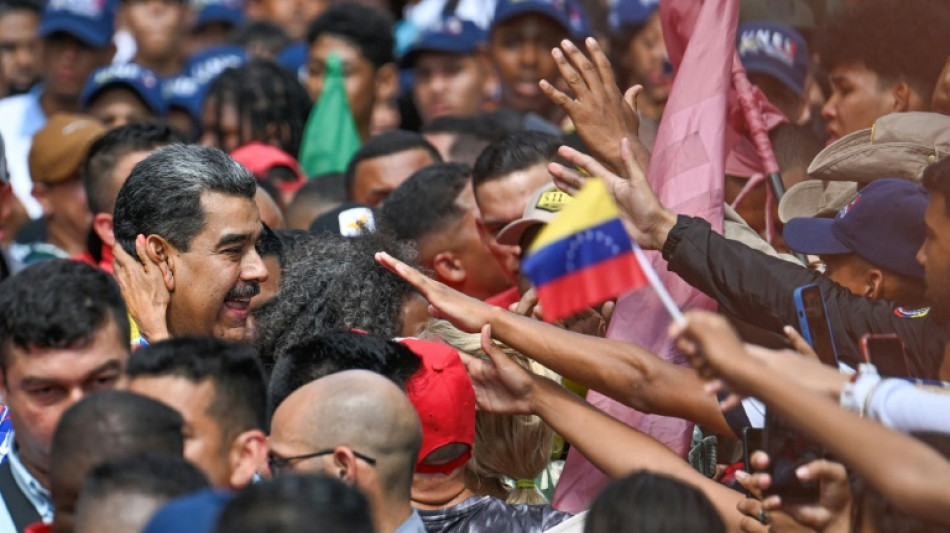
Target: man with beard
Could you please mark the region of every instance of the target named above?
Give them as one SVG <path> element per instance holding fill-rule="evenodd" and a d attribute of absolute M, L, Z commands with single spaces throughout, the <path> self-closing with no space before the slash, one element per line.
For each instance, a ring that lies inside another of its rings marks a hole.
<path fill-rule="evenodd" d="M 260 213 L 254 201 L 257 181 L 249 171 L 218 149 L 191 145 L 171 145 L 156 151 L 135 166 L 119 193 L 115 204 L 114 229 L 117 256 L 116 275 L 131 313 L 146 344 L 171 336 L 200 335 L 238 341 L 245 340 L 250 299 L 260 292 L 260 283 L 268 279 L 267 271 L 256 248 L 262 232 Z"/>

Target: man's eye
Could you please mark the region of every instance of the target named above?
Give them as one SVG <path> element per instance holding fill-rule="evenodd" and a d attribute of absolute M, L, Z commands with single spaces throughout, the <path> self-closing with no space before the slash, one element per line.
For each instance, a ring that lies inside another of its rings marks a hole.
<path fill-rule="evenodd" d="M 58 391 L 57 387 L 47 386 L 31 389 L 28 391 L 30 395 L 42 401 L 49 401 L 55 398 Z"/>
<path fill-rule="evenodd" d="M 118 376 L 114 374 L 106 375 L 97 377 L 94 382 L 96 386 L 102 387 L 105 386 L 109 386 L 113 384 L 118 378 Z"/>

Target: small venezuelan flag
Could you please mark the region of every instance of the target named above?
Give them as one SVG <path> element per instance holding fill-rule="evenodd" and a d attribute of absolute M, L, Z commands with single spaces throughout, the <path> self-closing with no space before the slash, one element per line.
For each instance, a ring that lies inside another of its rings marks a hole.
<path fill-rule="evenodd" d="M 542 307 L 544 319 L 549 322 L 557 321 L 647 284 L 648 279 L 641 267 L 634 250 L 636 244 L 631 241 L 619 217 L 619 211 L 602 180 L 594 178 L 588 181 L 571 204 L 567 205 L 539 234 L 522 263 L 522 269 L 532 281 Z"/>

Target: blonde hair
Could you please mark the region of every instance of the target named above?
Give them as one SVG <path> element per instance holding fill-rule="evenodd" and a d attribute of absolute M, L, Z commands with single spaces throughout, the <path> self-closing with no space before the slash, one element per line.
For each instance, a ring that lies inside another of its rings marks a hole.
<path fill-rule="evenodd" d="M 478 411 L 476 415 L 476 428 L 471 460 L 467 464 L 467 477 L 474 492 L 485 493 L 496 492 L 500 489 L 507 492 L 506 504 L 547 504 L 547 500 L 534 484 L 534 480 L 544 471 L 550 460 L 555 441 L 555 432 L 536 415 L 502 415 Z M 488 357 L 481 348 L 480 335 L 465 333 L 443 320 L 431 320 L 420 337 L 441 340 L 458 350 L 482 358 Z M 560 381 L 560 377 L 536 362 L 530 360 L 507 346 L 495 343 L 501 350 L 531 372 Z"/>

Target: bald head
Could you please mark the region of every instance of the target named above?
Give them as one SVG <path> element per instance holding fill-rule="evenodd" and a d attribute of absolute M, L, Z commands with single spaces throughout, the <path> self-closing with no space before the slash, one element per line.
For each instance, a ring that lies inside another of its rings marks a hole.
<path fill-rule="evenodd" d="M 421 442 L 421 426 L 415 410 L 403 391 L 382 375 L 363 370 L 354 370 L 336 373 L 316 380 L 296 390 L 277 407 L 272 422 L 271 442 L 275 452 L 285 456 L 283 450 L 299 450 L 300 454 L 342 446 L 347 446 L 360 453 L 376 459 L 376 469 L 382 491 L 392 498 L 409 498 L 415 462 Z"/>

